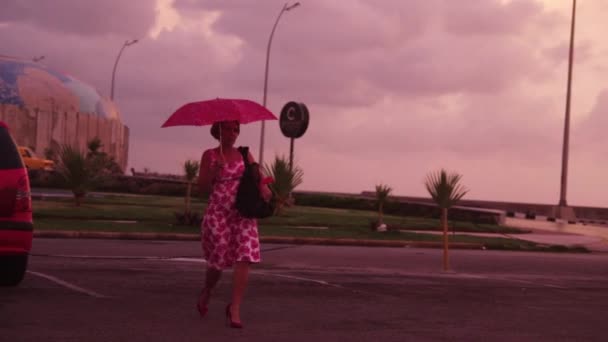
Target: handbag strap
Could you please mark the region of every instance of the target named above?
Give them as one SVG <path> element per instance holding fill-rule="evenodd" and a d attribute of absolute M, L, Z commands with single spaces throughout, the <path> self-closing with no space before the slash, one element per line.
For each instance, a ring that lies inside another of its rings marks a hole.
<path fill-rule="evenodd" d="M 238 148 L 238 149 L 241 154 L 244 161 L 245 167 L 248 167 L 250 164 L 249 157 L 248 159 L 249 153 L 249 148 L 246 146 L 242 146 Z"/>

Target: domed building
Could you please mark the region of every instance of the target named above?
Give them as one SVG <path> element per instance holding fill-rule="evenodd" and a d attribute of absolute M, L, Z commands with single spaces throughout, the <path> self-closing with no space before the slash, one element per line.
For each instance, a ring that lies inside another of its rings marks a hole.
<path fill-rule="evenodd" d="M 0 55 L 0 120 L 8 124 L 18 145 L 32 148 L 38 155 L 43 156 L 46 148 L 56 148 L 64 144 L 72 145 L 86 151 L 86 143 L 97 136 L 103 144 L 101 150 L 114 158 L 124 171 L 127 163 L 128 151 L 129 129 L 122 123 L 118 109 L 110 99 L 101 95 L 96 89 L 66 74 L 60 73 L 39 63 Z"/>

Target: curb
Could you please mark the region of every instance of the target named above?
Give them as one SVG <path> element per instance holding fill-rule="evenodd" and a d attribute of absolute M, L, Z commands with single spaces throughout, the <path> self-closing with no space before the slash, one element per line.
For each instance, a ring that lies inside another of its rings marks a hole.
<path fill-rule="evenodd" d="M 260 239 L 264 243 L 287 244 L 318 245 L 349 246 L 389 247 L 402 247 L 425 248 L 443 248 L 443 244 L 441 242 L 419 241 L 393 240 L 369 240 L 347 239 L 334 239 L 312 238 L 284 237 L 279 237 L 267 236 Z M 484 249 L 484 245 L 476 243 L 449 243 L 449 247 L 452 249 Z"/>
<path fill-rule="evenodd" d="M 196 241 L 200 240 L 200 236 L 197 234 L 163 233 L 140 233 L 118 232 L 99 232 L 91 231 L 93 232 L 79 231 L 34 231 L 34 237 L 43 238 L 63 238 L 86 239 L 113 239 L 136 240 L 167 240 L 190 241 Z"/>
<path fill-rule="evenodd" d="M 418 241 L 373 240 L 341 239 L 308 238 L 290 237 L 267 236 L 260 238 L 261 243 L 286 244 L 313 245 L 350 246 L 377 247 L 398 247 L 421 248 L 443 248 L 442 242 Z M 200 234 L 160 233 L 138 233 L 116 232 L 94 232 L 72 231 L 34 231 L 34 238 L 63 238 L 86 239 L 113 239 L 136 240 L 164 240 L 187 241 L 200 241 Z M 484 244 L 474 243 L 449 243 L 450 249 L 485 249 Z"/>

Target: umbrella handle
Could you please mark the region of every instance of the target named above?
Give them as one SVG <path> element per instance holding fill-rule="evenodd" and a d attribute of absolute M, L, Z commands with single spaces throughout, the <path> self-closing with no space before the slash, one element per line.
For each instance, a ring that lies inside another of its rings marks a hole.
<path fill-rule="evenodd" d="M 219 138 L 220 146 L 220 152 L 221 158 L 223 163 L 225 163 L 225 157 L 223 153 L 222 132 L 221 134 L 222 130 L 221 124 L 220 122 L 219 129 L 219 134 L 220 140 Z"/>

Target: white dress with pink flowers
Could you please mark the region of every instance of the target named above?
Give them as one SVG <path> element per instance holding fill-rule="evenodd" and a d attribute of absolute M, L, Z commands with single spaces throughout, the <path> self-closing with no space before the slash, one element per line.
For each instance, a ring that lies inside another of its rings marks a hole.
<path fill-rule="evenodd" d="M 243 160 L 225 163 L 213 185 L 207 208 L 201 224 L 202 234 L 202 248 L 209 267 L 220 269 L 230 268 L 236 261 L 246 261 L 252 263 L 260 263 L 260 246 L 256 219 L 245 218 L 240 215 L 235 207 L 236 194 L 240 179 L 245 169 Z M 218 156 L 214 149 L 211 153 L 212 165 L 217 162 Z"/>

